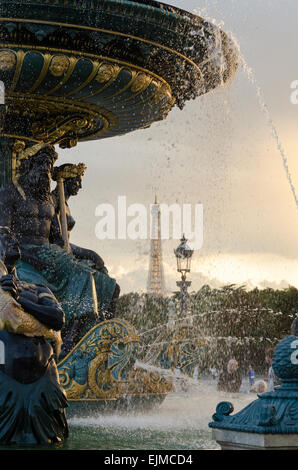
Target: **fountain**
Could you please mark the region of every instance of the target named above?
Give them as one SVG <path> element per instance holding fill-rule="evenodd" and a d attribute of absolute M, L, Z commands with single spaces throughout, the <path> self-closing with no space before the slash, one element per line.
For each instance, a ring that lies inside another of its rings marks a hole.
<path fill-rule="evenodd" d="M 70 166 L 57 175 L 59 205 L 55 208 L 51 201 L 50 184 L 57 155 L 53 146 L 70 149 L 79 143 L 117 136 L 148 127 L 154 122 L 164 119 L 175 105 L 182 109 L 186 101 L 206 93 L 230 80 L 237 69 L 237 58 L 231 41 L 223 31 L 191 13 L 151 0 L 35 0 L 0 0 L 0 78 L 5 88 L 5 106 L 1 106 L 0 141 L 1 152 L 0 169 L 0 185 L 1 225 L 12 230 L 20 247 L 21 259 L 11 269 L 2 287 L 19 301 L 17 285 L 42 286 L 46 289 L 36 300 L 48 328 L 52 328 L 46 309 L 57 307 L 55 295 L 65 311 L 66 323 L 62 331 L 65 346 L 57 368 L 72 411 L 111 408 L 146 400 L 151 404 L 162 401 L 172 389 L 172 381 L 157 371 L 173 367 L 173 361 L 186 372 L 192 374 L 202 346 L 202 337 L 195 327 L 179 325 L 161 341 L 166 344 L 150 358 L 151 365 L 158 367 L 154 372 L 135 365 L 140 338 L 134 327 L 124 320 L 113 318 L 113 307 L 117 299 L 115 280 L 109 277 L 97 254 L 92 253 L 91 264 L 75 255 L 69 240 L 69 229 L 64 194 L 64 183 L 69 178 L 76 179 L 83 174 L 84 166 Z M 3 332 L 0 345 L 3 349 L 4 362 L 1 366 L 1 373 L 15 379 L 11 368 L 6 367 L 7 338 Z M 24 300 L 21 307 L 30 315 L 37 315 L 36 308 Z M 10 443 L 8 424 L 0 423 L 5 436 L 3 442 Z M 21 431 L 17 442 L 32 442 Z M 55 442 L 55 431 L 51 427 L 49 442 Z M 25 379 L 34 387 L 34 377 Z M 29 412 L 24 401 L 22 413 Z M 59 242 L 52 243 L 59 231 Z M 37 336 L 33 326 L 29 335 Z M 18 330 L 12 329 L 8 335 L 16 334 Z M 8 252 L 3 262 L 13 255 Z M 168 354 L 174 344 L 174 354 Z M 35 443 L 44 442 L 41 436 Z M 61 329 L 60 322 L 54 328 Z"/>
<path fill-rule="evenodd" d="M 223 450 L 248 450 L 252 449 L 273 450 L 297 450 L 297 440 L 298 428 L 297 424 L 298 416 L 297 399 L 298 395 L 297 350 L 298 342 L 296 336 L 288 336 L 279 342 L 274 352 L 273 361 L 273 369 L 276 375 L 281 381 L 281 385 L 276 387 L 273 392 L 269 392 L 258 395 L 258 398 L 236 414 L 230 415 L 234 410 L 232 403 L 228 402 L 222 402 L 217 405 L 216 412 L 213 416 L 213 421 L 209 425 L 213 431 L 213 436 L 221 446 Z"/>

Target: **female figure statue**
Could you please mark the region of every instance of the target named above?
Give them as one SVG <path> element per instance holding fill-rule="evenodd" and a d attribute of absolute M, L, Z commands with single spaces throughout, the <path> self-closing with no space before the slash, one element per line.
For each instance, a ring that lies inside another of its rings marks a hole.
<path fill-rule="evenodd" d="M 68 203 L 70 196 L 76 196 L 82 187 L 82 178 L 87 167 L 82 163 L 77 165 L 73 164 L 65 164 L 58 167 L 54 167 L 53 175 L 52 179 L 57 182 L 59 178 L 62 178 L 64 183 L 64 199 L 67 225 L 67 229 L 68 239 L 69 239 L 71 230 L 74 228 L 76 222 L 71 214 Z M 98 270 L 107 273 L 108 272 L 101 257 L 95 252 L 91 250 L 77 246 L 71 243 L 70 248 L 73 255 L 80 260 L 87 260 L 86 264 L 91 266 Z M 62 246 L 64 242 L 62 235 L 61 218 L 59 199 L 58 184 L 55 189 L 51 194 L 55 205 L 55 212 L 57 219 L 55 225 L 53 223 L 49 242 Z"/>
<path fill-rule="evenodd" d="M 115 313 L 116 303 L 120 293 L 120 288 L 117 283 L 113 284 L 114 290 L 111 302 L 108 307 L 104 309 L 102 303 L 104 296 L 103 290 L 107 288 L 107 282 L 111 283 L 111 278 L 108 277 L 108 271 L 104 264 L 103 260 L 97 253 L 92 250 L 80 247 L 72 243 L 69 243 L 69 248 L 73 256 L 82 264 L 94 270 L 94 278 L 99 310 L 102 320 L 113 318 Z M 76 196 L 82 187 L 82 178 L 86 170 L 86 166 L 82 163 L 77 165 L 68 163 L 54 168 L 52 179 L 55 181 L 63 180 L 64 204 L 66 217 L 67 231 L 67 237 L 69 242 L 70 233 L 76 223 L 71 214 L 68 202 L 71 196 Z M 52 225 L 50 237 L 50 242 L 60 246 L 64 245 L 61 217 L 61 203 L 58 184 L 51 194 L 54 203 L 56 220 Z M 82 331 L 83 324 L 85 319 L 83 318 L 76 322 L 78 328 L 80 322 L 80 331 Z"/>

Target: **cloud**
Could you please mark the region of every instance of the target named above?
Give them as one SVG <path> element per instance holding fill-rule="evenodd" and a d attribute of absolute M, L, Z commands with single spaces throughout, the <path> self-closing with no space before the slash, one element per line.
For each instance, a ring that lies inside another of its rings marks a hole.
<path fill-rule="evenodd" d="M 116 206 L 118 195 L 127 195 L 128 204 L 136 203 L 151 204 L 157 191 L 160 203 L 202 203 L 204 207 L 204 244 L 194 261 L 191 277 L 195 290 L 205 283 L 212 285 L 247 282 L 249 286 L 298 284 L 297 208 L 294 203 L 280 154 L 270 133 L 270 128 L 259 106 L 255 90 L 240 68 L 231 84 L 187 104 L 183 111 L 174 109 L 165 121 L 159 122 L 146 129 L 117 138 L 79 144 L 77 148 L 71 150 L 59 150 L 60 164 L 68 161 L 85 162 L 88 168 L 83 181 L 83 189 L 76 198 L 70 199 L 70 207 L 77 224 L 70 237 L 73 243 L 93 249 L 101 255 L 112 273 L 121 280 L 123 291 L 146 289 L 150 243 L 128 240 L 100 241 L 95 238 L 94 230 L 97 219 L 94 214 L 95 207 L 102 202 L 108 202 Z M 217 0 L 209 0 L 207 15 L 224 21 L 224 29 L 233 31 L 240 42 L 241 48 L 264 92 L 265 100 L 285 149 L 294 186 L 298 186 L 297 135 L 297 117 L 298 107 L 290 104 L 290 82 L 297 78 L 296 61 L 296 49 L 298 4 L 290 0 L 279 2 L 252 0 L 226 0 L 221 7 Z M 176 275 L 173 249 L 177 243 L 171 240 L 163 244 L 165 264 L 173 268 L 166 269 L 166 281 L 170 290 L 175 290 Z M 181 7 L 191 10 L 197 6 L 197 0 L 189 0 Z M 267 17 L 270 5 L 270 23 Z M 275 66 L 277 56 L 279 61 L 279 67 Z"/>

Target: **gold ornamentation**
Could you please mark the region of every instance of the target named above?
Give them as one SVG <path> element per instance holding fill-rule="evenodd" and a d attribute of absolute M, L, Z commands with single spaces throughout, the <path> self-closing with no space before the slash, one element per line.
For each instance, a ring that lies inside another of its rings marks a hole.
<path fill-rule="evenodd" d="M 53 180 L 58 181 L 56 180 L 62 179 L 64 180 L 77 177 L 78 176 L 83 176 L 87 168 L 85 164 L 84 163 L 80 163 L 76 165 L 74 164 L 70 164 L 60 169 L 58 166 L 57 171 L 57 173 L 53 176 Z"/>
<path fill-rule="evenodd" d="M 72 100 L 64 100 L 54 97 L 40 97 L 32 95 L 13 93 L 7 97 L 8 105 L 7 113 L 10 115 L 19 115 L 28 116 L 33 123 L 32 128 L 34 132 L 31 137 L 27 135 L 27 139 L 37 143 L 45 139 L 45 143 L 54 144 L 59 143 L 60 147 L 64 148 L 76 145 L 78 139 L 82 140 L 87 139 L 94 138 L 98 135 L 112 130 L 118 126 L 118 118 L 111 112 L 104 108 L 93 105 Z M 53 115 L 51 119 L 44 117 L 49 115 Z M 66 129 L 67 121 L 70 128 Z M 64 126 L 62 130 L 60 126 Z M 67 113 L 66 118 L 64 113 Z"/>
<path fill-rule="evenodd" d="M 118 383 L 113 380 L 111 374 L 110 370 L 107 365 L 108 354 L 99 354 L 95 358 L 90 364 L 88 372 L 88 381 L 90 388 L 94 395 L 100 399 L 114 397 L 118 395 Z"/>
<path fill-rule="evenodd" d="M 121 320 L 108 320 L 97 325 L 86 334 L 69 354 L 58 364 L 58 368 L 61 384 L 65 389 L 68 398 L 74 399 L 108 400 L 115 400 L 119 398 L 119 391 L 123 385 L 122 370 L 131 364 L 133 354 L 135 350 L 133 346 L 134 341 L 139 342 L 139 338 L 136 331 L 132 325 L 128 324 Z M 121 347 L 121 354 L 124 353 L 122 369 L 119 369 L 120 364 L 116 360 L 117 372 L 117 378 L 113 377 L 113 369 L 116 364 L 108 365 L 110 358 L 113 357 L 118 346 L 118 341 L 124 345 L 128 345 L 125 353 Z M 79 367 L 85 367 L 86 379 L 86 384 L 83 386 L 77 386 L 76 373 L 76 366 L 78 360 Z"/>
<path fill-rule="evenodd" d="M 72 90 L 64 95 L 65 99 L 66 98 L 70 96 L 74 96 L 89 85 L 96 76 L 98 69 L 99 64 L 97 60 L 93 60 L 87 59 L 84 58 L 84 59 L 90 61 L 88 62 L 92 63 L 93 68 L 92 71 L 85 81 L 79 85 L 76 89 Z"/>
<path fill-rule="evenodd" d="M 168 100 L 169 102 L 172 98 L 171 90 L 169 86 L 167 84 L 163 83 L 161 83 L 158 88 L 154 94 L 152 98 L 152 102 L 155 104 L 157 104 L 166 98 L 168 98 Z"/>
<path fill-rule="evenodd" d="M 15 54 L 9 51 L 1 51 L 0 54 L 0 70 L 1 72 L 5 72 L 8 71 L 14 67 L 16 63 L 16 59 Z"/>
<path fill-rule="evenodd" d="M 134 80 L 131 87 L 131 91 L 135 93 L 141 92 L 145 90 L 150 84 L 152 80 L 152 78 L 146 74 L 144 73 L 139 73 Z"/>
<path fill-rule="evenodd" d="M 47 119 L 42 122 L 35 122 L 32 126 L 32 132 L 34 137 L 47 142 L 56 143 L 63 142 L 67 148 L 67 146 L 72 147 L 76 145 L 78 141 L 78 134 L 83 131 L 94 130 L 96 125 L 93 119 L 88 117 L 84 117 L 70 116 L 71 117 L 57 116 L 59 117 Z"/>
<path fill-rule="evenodd" d="M 70 386 L 67 390 L 67 398 L 70 399 L 77 399 L 81 398 L 85 391 L 87 387 L 87 383 L 82 385 L 73 380 Z M 66 386 L 62 383 L 61 384 L 62 386 Z"/>
<path fill-rule="evenodd" d="M 83 56 L 77 51 L 69 51 L 62 49 L 38 47 L 34 52 L 42 56 L 44 62 L 40 74 L 26 93 L 12 92 L 17 86 L 25 56 L 30 53 L 30 46 L 23 46 L 17 52 L 15 56 L 17 63 L 11 86 L 6 96 L 7 103 L 7 113 L 12 121 L 14 116 L 27 117 L 32 123 L 31 131 L 25 138 L 34 142 L 41 142 L 51 144 L 59 144 L 61 148 L 71 148 L 81 141 L 94 139 L 103 134 L 114 135 L 114 130 L 128 117 L 121 115 L 120 121 L 108 108 L 103 108 L 94 103 L 94 99 L 106 88 L 108 89 L 123 69 L 131 73 L 131 78 L 125 81 L 122 88 L 115 92 L 114 87 L 111 94 L 107 93 L 100 100 L 101 104 L 117 99 L 119 106 L 134 98 L 134 93 L 142 93 L 151 83 L 155 83 L 156 91 L 153 86 L 152 96 L 141 97 L 139 105 L 147 102 L 155 104 L 168 95 L 171 99 L 163 103 L 159 113 L 161 119 L 170 110 L 173 102 L 170 88 L 162 78 L 141 67 L 122 61 L 87 53 Z M 72 91 L 68 90 L 64 98 L 52 96 L 57 90 L 68 83 L 80 60 L 92 61 L 93 67 L 88 77 Z M 68 67 L 58 84 L 42 93 L 37 93 L 40 87 L 50 72 L 60 73 L 64 68 Z M 72 99 L 72 93 L 85 91 L 85 96 L 76 100 Z M 10 50 L 1 51 L 14 55 L 13 48 L 17 45 L 9 44 Z M 103 85 L 98 90 L 94 84 L 96 80 Z M 88 85 L 94 80 L 93 89 L 89 90 Z M 127 97 L 126 90 L 131 90 L 131 96 Z M 129 125 L 124 128 L 124 132 L 130 130 Z M 151 124 L 147 123 L 147 127 Z"/>
<path fill-rule="evenodd" d="M 32 87 L 28 92 L 28 94 L 31 94 L 38 88 L 45 78 L 48 71 L 52 55 L 46 52 L 47 53 L 41 53 L 38 51 L 37 51 L 43 58 L 44 61 L 42 69 L 38 78 Z"/>
<path fill-rule="evenodd" d="M 21 50 L 18 50 L 16 53 L 16 66 L 13 79 L 11 83 L 10 87 L 7 91 L 7 93 L 9 93 L 15 89 L 15 87 L 19 80 L 21 71 L 22 70 L 23 62 L 25 57 L 28 52 L 25 52 Z M 9 51 L 13 54 L 15 53 L 13 51 Z"/>
<path fill-rule="evenodd" d="M 120 319 L 116 319 L 112 321 L 117 321 L 118 325 L 113 325 L 112 329 L 111 321 L 107 320 L 94 326 L 91 330 L 87 332 L 83 338 L 79 341 L 73 350 L 68 353 L 58 365 L 58 367 L 62 367 L 67 361 L 71 356 L 74 350 L 80 349 L 85 350 L 89 347 L 93 348 L 96 344 L 96 340 L 94 338 L 97 332 L 98 327 L 102 325 L 106 326 L 105 331 L 117 333 L 117 336 L 113 339 L 120 338 L 120 331 L 121 331 L 120 327 L 121 325 L 124 329 L 128 329 L 127 336 L 122 337 L 122 340 L 127 342 L 132 341 L 140 342 L 140 339 L 134 327 L 131 325 Z"/>
<path fill-rule="evenodd" d="M 39 143 L 32 146 L 26 149 L 26 145 L 24 141 L 16 140 L 13 146 L 12 159 L 12 181 L 20 193 L 24 200 L 26 200 L 25 194 L 22 188 L 18 182 L 20 175 L 19 171 L 21 164 L 22 160 L 27 159 L 33 156 L 42 149 L 49 145 L 44 143 Z M 56 155 L 56 159 L 58 158 L 58 154 L 54 150 L 54 146 L 49 146 Z"/>
<path fill-rule="evenodd" d="M 59 378 L 60 384 L 64 387 L 65 387 L 70 384 L 71 379 L 70 379 L 68 371 L 67 372 L 66 368 L 61 369 L 63 370 L 59 370 Z"/>
<path fill-rule="evenodd" d="M 100 83 L 104 83 L 108 81 L 114 76 L 115 72 L 115 68 L 112 64 L 106 63 L 102 63 L 104 64 L 101 64 L 98 70 L 96 77 L 96 81 Z"/>
<path fill-rule="evenodd" d="M 60 332 L 55 331 L 45 326 L 36 319 L 30 314 L 24 311 L 22 307 L 17 303 L 9 293 L 0 288 L 0 320 L 3 328 L 10 332 L 24 335 L 30 337 L 41 336 L 53 340 L 56 346 L 56 355 L 59 357 L 62 341 Z"/>
<path fill-rule="evenodd" d="M 17 161 L 17 170 L 20 165 L 21 160 L 30 158 L 31 157 L 35 155 L 41 150 L 44 148 L 48 147 L 52 150 L 55 155 L 55 159 L 57 159 L 58 155 L 55 151 L 54 147 L 53 146 L 46 143 L 39 143 L 37 144 L 32 146 L 22 151 L 18 154 Z"/>
<path fill-rule="evenodd" d="M 183 373 L 188 374 L 191 369 L 191 365 L 194 369 L 196 363 L 200 362 L 202 354 L 201 348 L 205 347 L 206 342 L 199 329 L 191 325 L 178 324 L 171 330 L 164 335 L 161 335 L 156 345 L 157 348 L 155 352 L 151 350 L 145 358 L 145 361 L 156 367 L 164 367 L 165 362 L 168 368 L 173 370 L 178 367 Z"/>
<path fill-rule="evenodd" d="M 73 57 L 69 57 L 69 66 L 67 71 L 65 71 L 64 76 L 54 88 L 45 93 L 46 96 L 53 94 L 58 90 L 65 84 L 66 84 L 71 77 L 77 64 L 79 60 L 79 58 Z"/>
<path fill-rule="evenodd" d="M 40 293 L 38 297 L 39 299 L 46 298 L 51 298 L 49 299 L 56 301 L 57 303 L 57 300 L 54 295 L 52 295 L 48 293 L 41 293 L 41 295 Z"/>
<path fill-rule="evenodd" d="M 84 53 L 84 57 L 80 51 L 52 48 L 46 48 L 42 46 L 39 46 L 40 51 L 34 51 L 44 57 L 44 64 L 39 77 L 34 85 L 26 94 L 30 94 L 37 89 L 44 79 L 47 73 L 51 61 L 54 56 L 46 52 L 40 52 L 45 50 L 48 51 L 69 53 L 82 59 L 82 58 L 91 60 L 95 68 L 98 64 L 98 60 L 104 60 L 99 67 L 103 66 L 105 67 L 113 67 L 114 71 L 114 80 L 122 68 L 126 68 L 134 72 L 133 78 L 135 78 L 136 70 L 140 73 L 144 73 L 144 75 L 149 75 L 154 81 L 157 88 L 161 82 L 170 89 L 169 85 L 167 83 L 163 78 L 144 68 L 122 60 L 112 59 L 110 57 L 100 56 L 94 54 Z M 17 47 L 21 47 L 17 44 L 5 44 L 1 43 L 0 47 L 7 47 L 8 45 L 12 48 Z M 86 81 L 86 85 L 90 84 L 90 79 L 94 78 L 94 69 Z M 81 86 L 70 93 L 69 91 L 66 96 L 71 96 L 72 93 L 74 94 L 81 90 Z M 30 49 L 30 46 L 21 45 L 25 49 Z M 119 65 L 114 64 L 116 61 Z M 51 89 L 48 93 L 52 93 Z M 132 82 L 128 85 L 131 86 Z"/>
<path fill-rule="evenodd" d="M 173 383 L 172 379 L 166 378 L 161 376 L 157 373 L 149 371 L 142 369 L 137 368 L 129 372 L 129 380 L 125 383 L 121 384 L 119 391 L 122 395 L 135 396 L 166 395 L 171 392 L 175 391 L 175 387 Z"/>
<path fill-rule="evenodd" d="M 16 140 L 13 146 L 12 157 L 12 181 L 13 183 L 16 187 L 23 198 L 26 201 L 26 197 L 24 192 L 20 185 L 18 183 L 18 179 L 19 175 L 18 173 L 19 163 L 17 160 L 17 156 L 25 149 L 26 145 L 24 141 Z"/>
<path fill-rule="evenodd" d="M 70 61 L 68 57 L 64 55 L 58 55 L 53 57 L 49 69 L 53 76 L 58 77 L 59 77 L 66 73 L 69 68 L 70 65 Z"/>
<path fill-rule="evenodd" d="M 17 153 L 19 153 L 25 149 L 25 145 L 26 146 L 24 141 L 19 141 L 19 140 L 15 142 L 13 146 L 13 150 Z"/>

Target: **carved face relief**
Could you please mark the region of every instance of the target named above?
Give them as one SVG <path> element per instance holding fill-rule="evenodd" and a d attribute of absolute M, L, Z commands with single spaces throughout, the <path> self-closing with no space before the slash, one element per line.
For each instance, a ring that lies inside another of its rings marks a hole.
<path fill-rule="evenodd" d="M 51 63 L 50 67 L 50 71 L 55 77 L 59 77 L 63 75 L 68 70 L 70 63 L 69 58 L 66 56 L 60 55 L 58 56 L 54 56 Z"/>
<path fill-rule="evenodd" d="M 111 79 L 114 73 L 114 69 L 113 65 L 106 63 L 105 63 L 100 66 L 97 74 L 96 79 L 99 83 L 104 83 Z"/>
<path fill-rule="evenodd" d="M 31 193 L 37 194 L 46 194 L 50 192 L 50 187 L 53 170 L 54 161 L 48 153 L 42 150 L 38 154 L 34 156 L 29 159 L 29 169 L 22 175 L 22 183 L 29 187 Z"/>
<path fill-rule="evenodd" d="M 0 52 L 0 71 L 4 72 L 9 70 L 15 66 L 16 60 L 15 55 L 12 53 L 7 51 L 4 51 Z"/>

